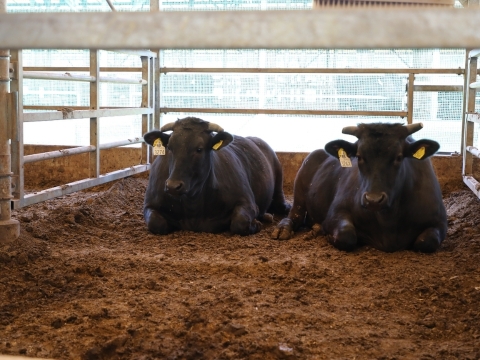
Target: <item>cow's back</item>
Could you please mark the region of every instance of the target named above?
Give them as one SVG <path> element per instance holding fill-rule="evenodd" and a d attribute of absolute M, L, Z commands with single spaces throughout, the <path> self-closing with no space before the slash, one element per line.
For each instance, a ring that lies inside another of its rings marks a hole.
<path fill-rule="evenodd" d="M 275 153 L 267 143 L 260 138 L 235 136 L 234 141 L 227 147 L 221 151 L 214 153 L 215 158 L 214 165 L 214 172 L 216 177 L 220 183 L 235 181 L 234 188 L 239 192 L 234 195 L 246 196 L 250 194 L 257 206 L 260 214 L 265 213 L 271 203 L 275 187 L 275 182 L 278 177 L 282 178 L 281 166 Z M 236 176 L 232 180 L 232 173 Z"/>

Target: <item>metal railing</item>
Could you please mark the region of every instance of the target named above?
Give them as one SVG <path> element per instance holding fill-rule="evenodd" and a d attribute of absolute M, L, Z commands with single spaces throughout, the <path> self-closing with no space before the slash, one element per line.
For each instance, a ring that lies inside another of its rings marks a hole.
<path fill-rule="evenodd" d="M 12 92 L 10 111 L 12 122 L 12 182 L 13 208 L 18 208 L 29 205 L 73 192 L 146 171 L 150 169 L 151 154 L 143 139 L 138 137 L 103 144 L 99 143 L 100 133 L 99 120 L 106 117 L 136 115 L 142 115 L 142 133 L 149 131 L 159 119 L 155 119 L 155 62 L 157 55 L 153 52 L 141 50 L 137 52 L 129 50 L 128 54 L 141 56 L 142 68 L 128 68 L 141 73 L 141 79 L 133 79 L 111 76 L 101 76 L 99 64 L 99 50 L 90 50 L 90 68 L 53 68 L 44 67 L 38 68 L 32 67 L 22 68 L 22 50 L 11 51 L 10 72 Z M 67 121 L 72 119 L 90 119 L 90 145 L 70 148 L 24 156 L 23 123 L 30 122 L 61 120 Z M 89 153 L 89 178 L 29 194 L 24 193 L 24 164 L 75 155 Z M 23 106 L 23 79 L 86 81 L 90 83 L 90 107 L 28 106 Z M 137 84 L 142 85 L 142 99 L 139 107 L 117 108 L 99 107 L 99 82 L 131 84 Z M 142 143 L 142 158 L 146 162 L 128 168 L 104 174 L 100 174 L 100 151 L 105 149 Z M 45 112 L 24 113 L 24 109 L 35 110 L 57 110 Z M 89 75 L 81 74 L 72 74 L 73 71 L 88 71 Z M 116 71 L 121 68 L 108 68 L 108 71 Z M 67 71 L 67 74 L 59 74 L 58 71 Z"/>
<path fill-rule="evenodd" d="M 478 59 L 480 56 L 480 49 L 473 49 L 468 54 L 468 63 L 466 71 L 465 106 L 465 110 L 462 129 L 463 137 L 463 146 L 462 150 L 463 154 L 462 175 L 464 183 L 480 198 L 480 183 L 473 175 L 473 166 L 474 158 L 480 158 L 480 151 L 474 145 L 474 140 L 475 136 L 474 132 L 475 128 L 475 124 L 480 124 L 480 114 L 479 114 L 475 104 L 477 89 L 480 88 L 480 81 L 477 81 L 478 65 Z"/>
<path fill-rule="evenodd" d="M 463 85 L 415 85 L 414 83 L 416 74 L 432 74 L 445 75 L 449 74 L 464 75 L 464 70 L 459 68 L 451 69 L 428 69 L 418 68 L 402 69 L 394 68 L 390 69 L 372 68 L 350 68 L 346 69 L 336 68 L 177 68 L 162 67 L 160 70 L 161 74 L 176 73 L 235 73 L 266 74 L 277 73 L 284 74 L 288 73 L 295 74 L 303 74 L 307 73 L 314 74 L 404 74 L 408 76 L 406 89 L 407 99 L 407 110 L 356 110 L 352 111 L 346 110 L 316 110 L 300 109 L 296 110 L 276 109 L 214 108 L 199 107 L 195 108 L 185 107 L 159 107 L 160 112 L 165 114 L 171 112 L 247 114 L 267 114 L 312 115 L 377 116 L 385 117 L 386 116 L 407 118 L 407 123 L 411 124 L 413 120 L 413 100 L 415 91 L 423 91 L 421 92 L 455 91 L 459 92 L 463 91 Z"/>

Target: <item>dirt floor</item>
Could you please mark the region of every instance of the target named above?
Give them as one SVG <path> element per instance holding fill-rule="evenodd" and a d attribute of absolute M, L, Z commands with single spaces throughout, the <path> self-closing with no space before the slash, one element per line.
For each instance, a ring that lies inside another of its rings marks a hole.
<path fill-rule="evenodd" d="M 273 224 L 265 224 L 265 229 L 255 236 L 241 237 L 227 233 L 216 235 L 180 231 L 167 236 L 156 236 L 147 232 L 142 213 L 142 205 L 147 179 L 136 177 L 14 211 L 13 216 L 21 221 L 21 235 L 17 241 L 0 247 L 0 354 L 59 359 L 416 359 L 480 359 L 480 201 L 467 189 L 451 192 L 444 197 L 449 219 L 448 236 L 438 253 L 426 255 L 409 251 L 385 253 L 366 247 L 351 253 L 342 252 L 329 245 L 323 237 L 309 239 L 305 230 L 289 241 L 281 242 L 269 238 Z"/>

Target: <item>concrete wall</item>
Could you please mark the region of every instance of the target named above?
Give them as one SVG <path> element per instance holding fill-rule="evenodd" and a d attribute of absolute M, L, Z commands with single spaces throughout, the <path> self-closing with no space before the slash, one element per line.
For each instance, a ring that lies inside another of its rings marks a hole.
<path fill-rule="evenodd" d="M 42 189 L 60 185 L 89 177 L 88 154 L 82 154 L 66 157 L 53 159 L 35 163 L 25 164 L 25 188 L 30 189 Z M 447 193 L 456 190 L 466 188 L 461 177 L 462 160 L 461 156 L 434 156 L 432 161 L 443 192 Z M 105 150 L 101 151 L 101 172 L 105 173 L 146 162 L 141 157 L 141 152 L 139 148 L 124 147 Z M 284 169 L 284 186 L 286 194 L 292 194 L 295 176 L 303 161 L 308 153 L 294 153 L 278 152 L 278 157 Z M 64 146 L 25 145 L 25 155 L 51 151 L 68 148 Z M 480 174 L 480 164 L 475 163 L 476 173 Z"/>

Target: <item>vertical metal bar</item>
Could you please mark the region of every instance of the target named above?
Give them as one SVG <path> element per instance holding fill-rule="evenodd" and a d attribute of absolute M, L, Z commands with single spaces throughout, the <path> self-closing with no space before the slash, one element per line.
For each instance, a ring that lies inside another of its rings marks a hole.
<path fill-rule="evenodd" d="M 10 84 L 11 92 L 17 92 L 17 109 L 16 124 L 12 124 L 14 133 L 11 140 L 12 162 L 12 171 L 15 179 L 13 193 L 14 201 L 22 202 L 24 198 L 24 154 L 23 131 L 23 67 L 22 50 L 15 50 L 11 52 L 11 59 L 14 69 L 14 77 Z"/>
<path fill-rule="evenodd" d="M 153 109 L 155 108 L 155 95 L 156 97 L 155 90 L 155 58 L 150 56 L 149 61 L 149 72 L 148 85 L 150 89 L 149 96 L 149 107 Z M 154 110 L 149 116 L 148 128 L 147 131 L 151 131 L 154 127 L 156 115 Z M 153 163 L 153 153 L 149 147 L 148 149 L 148 163 Z"/>
<path fill-rule="evenodd" d="M 465 61 L 464 68 L 465 70 L 463 76 L 464 79 L 463 84 L 463 88 L 462 111 L 462 116 L 461 135 L 462 133 L 461 140 L 461 152 L 463 155 L 465 146 L 464 141 L 464 137 L 465 127 L 466 123 L 465 122 L 467 97 L 468 92 L 469 78 L 468 70 L 469 64 L 469 52 L 472 50 L 467 48 L 465 54 Z"/>
<path fill-rule="evenodd" d="M 20 230 L 19 222 L 11 218 L 11 202 L 12 198 L 11 187 L 11 164 L 10 141 L 11 134 L 7 109 L 8 98 L 10 77 L 9 73 L 10 54 L 9 50 L 0 50 L 0 244 L 9 242 L 18 238 Z M 0 0 L 0 13 L 6 13 L 6 0 Z"/>
<path fill-rule="evenodd" d="M 162 115 L 160 112 L 160 89 L 161 71 L 160 73 L 161 57 L 162 51 L 158 49 L 157 53 L 157 57 L 155 63 L 154 73 L 155 95 L 154 110 L 155 118 L 153 128 L 160 129 L 162 121 Z"/>
<path fill-rule="evenodd" d="M 407 103 L 407 122 L 408 124 L 412 124 L 413 120 L 413 108 L 414 88 L 414 84 L 415 74 L 411 73 L 410 73 L 408 78 L 408 82 Z"/>
<path fill-rule="evenodd" d="M 98 178 L 100 175 L 100 142 L 99 125 L 100 119 L 95 117 L 90 119 L 90 145 L 95 146 L 96 150 L 90 153 L 90 178 Z M 99 72 L 99 50 L 90 50 L 90 75 L 95 77 L 95 81 L 90 83 L 90 109 L 94 110 L 98 110 L 100 105 L 100 95 Z"/>
<path fill-rule="evenodd" d="M 150 62 L 148 56 L 141 56 L 142 70 L 142 79 L 149 79 L 150 67 Z M 142 86 L 142 100 L 141 107 L 149 107 L 150 93 L 150 86 Z M 146 143 L 142 143 L 142 164 L 150 162 L 148 148 Z M 149 125 L 149 115 L 145 114 L 142 117 L 142 134 L 148 133 Z"/>
<path fill-rule="evenodd" d="M 154 102 L 154 119 L 153 128 L 159 129 L 161 124 L 161 118 L 162 116 L 160 112 L 160 80 L 161 74 L 160 70 L 161 60 L 161 49 L 152 49 L 151 51 L 155 52 L 158 55 L 154 61 L 154 69 L 153 73 L 154 77 L 154 95 L 155 93 Z M 160 0 L 150 0 L 150 11 L 152 12 L 161 11 Z"/>
<path fill-rule="evenodd" d="M 464 113 L 464 126 L 463 138 L 464 145 L 463 152 L 463 157 L 462 176 L 473 174 L 473 155 L 469 152 L 466 151 L 466 147 L 473 145 L 474 133 L 474 123 L 467 120 L 467 114 L 475 112 L 475 103 L 476 89 L 470 89 L 469 85 L 476 81 L 477 73 L 477 57 L 472 57 L 469 61 L 467 72 L 468 76 L 468 81 L 467 85 L 465 89 L 466 99 L 466 113 Z"/>

